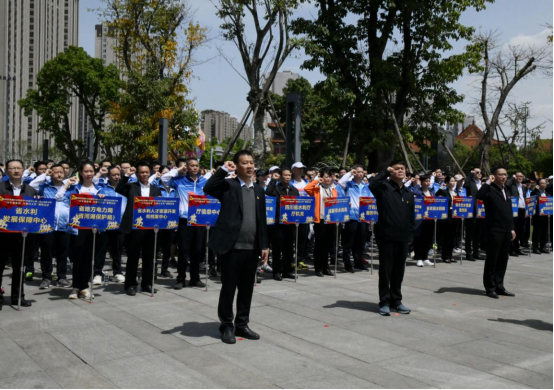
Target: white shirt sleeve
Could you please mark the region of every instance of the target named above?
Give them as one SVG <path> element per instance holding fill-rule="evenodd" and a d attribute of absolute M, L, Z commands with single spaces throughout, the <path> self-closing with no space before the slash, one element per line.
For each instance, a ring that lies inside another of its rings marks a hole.
<path fill-rule="evenodd" d="M 38 176 L 29 183 L 30 186 L 37 190 L 38 190 L 40 185 L 44 183 L 46 181 L 47 177 L 46 173 L 45 173 Z"/>
<path fill-rule="evenodd" d="M 56 195 L 56 200 L 58 201 L 62 201 L 64 198 L 67 190 L 66 189 L 63 185 L 58 191 Z"/>
<path fill-rule="evenodd" d="M 148 180 L 148 183 L 151 184 L 157 179 L 157 178 L 156 174 L 154 174 L 150 176 Z"/>
<path fill-rule="evenodd" d="M 170 182 L 172 178 L 176 177 L 178 174 L 178 170 L 174 168 L 167 173 L 161 176 L 161 180 L 164 185 L 169 185 Z"/>
<path fill-rule="evenodd" d="M 347 172 L 338 182 L 339 186 L 344 189 L 345 187 L 346 189 L 346 183 L 352 179 L 352 175 L 351 172 Z"/>

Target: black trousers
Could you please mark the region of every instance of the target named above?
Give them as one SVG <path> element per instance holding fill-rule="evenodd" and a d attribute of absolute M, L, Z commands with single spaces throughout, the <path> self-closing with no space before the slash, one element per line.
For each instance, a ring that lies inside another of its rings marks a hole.
<path fill-rule="evenodd" d="M 162 254 L 161 271 L 167 271 L 169 267 L 169 264 L 171 256 L 171 247 L 173 240 L 174 233 L 175 233 L 173 229 L 166 229 L 158 231 L 158 247 L 162 249 Z"/>
<path fill-rule="evenodd" d="M 284 225 L 280 224 L 273 227 L 272 248 L 273 264 L 272 262 L 273 273 L 283 273 L 285 274 L 293 272 L 292 262 L 294 262 L 293 245 L 295 239 L 296 229 L 294 225 Z M 299 242 L 300 240 L 300 228 L 302 224 L 299 228 Z M 300 258 L 300 252 L 299 255 L 299 260 Z"/>
<path fill-rule="evenodd" d="M 367 231 L 367 227 L 365 223 L 354 220 L 351 220 L 344 224 L 344 228 L 342 232 L 343 260 L 345 265 L 351 264 L 350 258 L 351 252 L 354 259 L 354 264 L 358 266 L 362 264 L 365 239 Z"/>
<path fill-rule="evenodd" d="M 471 254 L 475 255 L 479 255 L 479 250 L 482 240 L 484 225 L 484 220 L 475 218 L 464 219 L 464 224 L 466 229 L 465 246 L 465 250 L 467 255 Z"/>
<path fill-rule="evenodd" d="M 414 238 L 414 244 L 415 260 L 428 260 L 428 253 L 431 248 L 434 236 L 434 221 L 424 220 L 422 222 L 420 236 Z"/>
<path fill-rule="evenodd" d="M 142 256 L 142 275 L 141 284 L 143 288 L 152 284 L 154 251 L 154 234 L 153 230 L 132 230 L 128 237 L 129 246 L 127 249 L 128 256 L 126 269 L 125 288 L 134 287 L 138 285 L 137 278 L 139 258 Z"/>
<path fill-rule="evenodd" d="M 40 242 L 42 239 L 42 235 L 36 234 L 28 234 L 26 242 L 26 252 L 29 251 L 29 256 L 25 255 L 24 263 L 25 273 L 30 272 L 34 274 L 35 270 L 34 266 L 35 258 L 38 262 L 38 250 L 40 246 Z M 29 249 L 27 249 L 27 245 L 29 245 Z"/>
<path fill-rule="evenodd" d="M 335 224 L 329 224 L 327 225 L 322 221 L 314 224 L 315 242 L 315 250 L 314 259 L 315 271 L 322 271 L 329 268 L 329 258 L 331 262 L 334 266 L 335 261 L 336 233 L 337 228 Z"/>
<path fill-rule="evenodd" d="M 534 215 L 532 219 L 533 221 L 533 230 L 532 241 L 533 249 L 538 249 L 545 250 L 548 242 L 548 217 L 544 216 Z"/>
<path fill-rule="evenodd" d="M 205 253 L 206 235 L 206 227 L 187 226 L 187 219 L 180 218 L 179 222 L 178 235 L 179 254 L 178 263 L 178 273 L 177 280 L 182 281 L 186 280 L 186 271 L 187 265 L 190 265 L 190 281 L 195 282 L 200 280 L 199 269 L 199 265 L 203 260 L 203 254 Z"/>
<path fill-rule="evenodd" d="M 516 235 L 516 239 L 512 241 L 511 251 L 516 252 L 520 250 L 520 243 L 523 239 L 525 230 L 525 224 L 526 220 L 525 215 L 525 209 L 521 207 L 518 211 L 518 217 L 514 218 L 514 222 Z"/>
<path fill-rule="evenodd" d="M 103 270 L 105 263 L 106 255 L 109 251 L 112 261 L 113 275 L 122 274 L 122 251 L 125 234 L 118 230 L 110 230 L 97 237 L 97 240 L 100 244 L 100 248 L 95 255 L 94 275 L 103 275 Z"/>
<path fill-rule="evenodd" d="M 484 286 L 487 292 L 503 291 L 505 289 L 503 284 L 508 262 L 511 239 L 511 233 L 504 233 L 489 231 L 487 234 L 487 250 L 483 278 Z"/>
<path fill-rule="evenodd" d="M 529 242 L 531 234 L 531 219 L 533 218 L 525 218 L 524 228 L 524 232 L 521 240 L 520 241 L 520 245 L 524 247 L 529 247 Z"/>
<path fill-rule="evenodd" d="M 401 287 L 404 275 L 406 258 L 408 254 L 408 242 L 401 242 L 378 239 L 379 259 L 379 307 L 387 305 L 395 306 L 402 303 L 402 298 Z"/>
<path fill-rule="evenodd" d="M 306 261 L 309 257 L 310 252 L 309 237 L 308 239 L 310 229 L 309 224 L 300 224 L 299 226 L 298 241 L 297 246 L 298 244 L 298 261 Z"/>
<path fill-rule="evenodd" d="M 71 259 L 73 263 L 73 287 L 82 290 L 89 288 L 89 283 L 91 276 L 92 256 L 92 252 L 94 237 L 92 230 L 86 230 L 84 229 L 79 231 L 77 236 L 71 236 L 71 244 L 72 249 L 71 254 Z M 101 240 L 103 238 L 98 239 L 100 235 L 101 235 L 106 233 L 96 233 L 96 240 L 95 251 L 100 250 Z"/>
<path fill-rule="evenodd" d="M 56 269 L 58 280 L 67 278 L 67 265 L 69 248 L 71 237 L 71 233 L 60 231 L 56 231 L 49 234 L 42 235 L 40 249 L 41 247 L 41 266 L 42 278 L 52 280 L 53 261 L 52 261 L 54 252 L 55 250 L 56 264 Z"/>
<path fill-rule="evenodd" d="M 12 262 L 12 275 L 11 296 L 12 300 L 18 298 L 19 293 L 22 258 L 23 236 L 19 233 L 0 233 L 0 285 L 1 283 L 5 267 L 9 257 L 11 256 Z M 25 247 L 25 260 L 34 257 L 32 241 L 28 239 L 34 234 L 28 234 Z M 24 282 L 21 286 L 22 292 L 22 297 L 24 297 Z"/>
<path fill-rule="evenodd" d="M 221 322 L 220 331 L 223 332 L 228 327 L 244 327 L 248 325 L 258 259 L 257 251 L 253 250 L 237 250 L 233 249 L 226 254 L 220 255 L 221 261 L 221 280 L 222 284 L 220 294 L 218 308 L 218 315 Z M 237 300 L 237 313 L 235 318 L 233 314 L 233 308 L 234 296 L 236 291 L 238 291 Z"/>
<path fill-rule="evenodd" d="M 441 255 L 443 260 L 449 259 L 453 259 L 453 250 L 455 246 L 456 239 L 461 223 L 459 219 L 450 218 L 449 219 L 438 221 L 438 229 L 442 231 L 442 250 Z"/>

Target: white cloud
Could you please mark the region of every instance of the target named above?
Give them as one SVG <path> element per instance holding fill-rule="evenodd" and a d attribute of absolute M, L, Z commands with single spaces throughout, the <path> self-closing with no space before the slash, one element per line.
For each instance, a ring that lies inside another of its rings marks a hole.
<path fill-rule="evenodd" d="M 514 37 L 509 40 L 508 44 L 512 46 L 519 46 L 517 45 L 526 46 L 533 46 L 537 47 L 544 46 L 547 42 L 547 36 L 552 34 L 550 28 L 546 28 L 539 33 L 535 35 L 530 35 L 520 34 Z"/>

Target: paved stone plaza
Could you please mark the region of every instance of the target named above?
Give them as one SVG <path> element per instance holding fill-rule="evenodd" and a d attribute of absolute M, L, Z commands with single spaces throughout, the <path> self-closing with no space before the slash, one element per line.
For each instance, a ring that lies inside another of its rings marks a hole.
<path fill-rule="evenodd" d="M 413 310 L 412 314 L 381 317 L 377 314 L 377 272 L 339 273 L 337 278 L 318 278 L 311 272 L 301 274 L 298 283 L 273 281 L 270 274 L 256 287 L 251 316 L 251 328 L 261 334 L 261 341 L 238 340 L 236 345 L 224 345 L 219 338 L 217 311 L 219 279 L 211 280 L 208 292 L 190 287 L 176 292 L 171 287 L 174 280 L 158 280 L 159 293 L 153 299 L 149 295 L 125 296 L 120 285 L 96 288 L 96 298 L 93 305 L 81 300 L 68 301 L 69 289 L 38 290 L 38 281 L 26 286 L 27 298 L 34 301 L 33 307 L 19 312 L 6 305 L 0 313 L 0 388 L 13 388 L 286 388 L 553 388 L 552 330 L 552 255 L 510 258 L 505 286 L 517 297 L 494 300 L 483 295 L 482 278 L 483 261 L 449 264 L 439 263 L 436 269 L 415 267 L 413 261 L 408 262 L 403 290 L 405 304 Z"/>

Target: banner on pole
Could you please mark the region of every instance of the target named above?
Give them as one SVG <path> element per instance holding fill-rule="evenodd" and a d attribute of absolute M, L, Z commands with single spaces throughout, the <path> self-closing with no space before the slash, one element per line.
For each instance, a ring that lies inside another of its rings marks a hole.
<path fill-rule="evenodd" d="M 0 232 L 8 232 L 17 233 L 25 231 L 29 233 L 37 233 L 41 234 L 53 232 L 55 223 L 55 199 L 36 199 L 32 197 L 22 196 L 0 195 Z"/>
<path fill-rule="evenodd" d="M 424 197 L 419 196 L 415 196 L 414 199 L 415 220 L 423 220 L 424 218 L 424 200 L 423 202 Z"/>
<path fill-rule="evenodd" d="M 539 200 L 539 213 L 542 217 L 543 216 L 553 215 L 553 199 L 552 195 L 547 197 L 540 197 Z"/>
<path fill-rule="evenodd" d="M 423 219 L 427 220 L 442 219 L 448 219 L 448 199 L 445 197 L 424 197 L 423 200 L 422 213 L 423 211 Z"/>
<path fill-rule="evenodd" d="M 136 196 L 134 199 L 133 222 L 133 229 L 143 230 L 148 229 L 174 229 L 178 228 L 179 222 L 179 198 L 149 197 L 140 197 Z"/>
<path fill-rule="evenodd" d="M 532 196 L 530 197 L 525 199 L 526 206 L 525 209 L 525 217 L 527 218 L 531 217 L 535 214 L 537 202 L 537 198 L 536 196 Z"/>
<path fill-rule="evenodd" d="M 378 212 L 376 203 L 376 199 L 372 197 L 359 197 L 359 221 L 367 223 L 374 223 L 378 221 Z"/>
<path fill-rule="evenodd" d="M 315 214 L 315 197 L 289 196 L 282 196 L 280 200 L 280 224 L 308 224 L 314 222 Z"/>
<path fill-rule="evenodd" d="M 77 229 L 91 229 L 95 228 L 99 230 L 114 230 L 119 228 L 121 220 L 121 206 L 122 198 L 114 197 L 105 197 L 101 198 L 95 195 L 85 194 L 72 194 L 70 202 L 70 221 L 69 225 Z"/>
<path fill-rule="evenodd" d="M 265 195 L 266 203 L 266 221 L 268 226 L 275 225 L 276 209 L 276 197 L 266 196 Z"/>
<path fill-rule="evenodd" d="M 482 200 L 477 199 L 477 218 L 480 219 L 484 219 L 486 216 L 484 204 Z"/>
<path fill-rule="evenodd" d="M 474 202 L 474 198 L 472 197 L 455 196 L 453 199 L 453 209 L 452 214 L 453 218 L 473 218 Z"/>
<path fill-rule="evenodd" d="M 221 207 L 221 203 L 216 198 L 205 195 L 199 195 L 191 192 L 189 195 L 188 222 L 188 226 L 212 226 L 216 223 Z"/>
<path fill-rule="evenodd" d="M 348 197 L 330 197 L 325 199 L 324 203 L 325 209 L 325 224 L 331 224 L 348 222 L 350 218 L 350 204 L 349 206 L 350 198 Z"/>
<path fill-rule="evenodd" d="M 518 217 L 518 197 L 511 197 L 512 212 L 513 216 L 514 217 Z"/>

